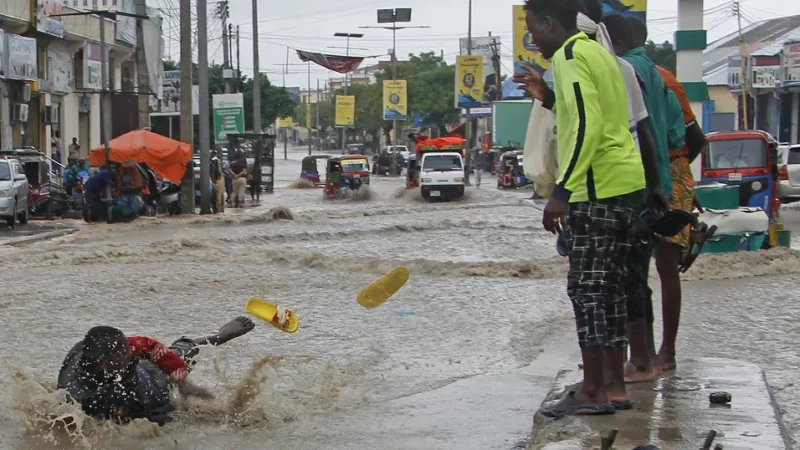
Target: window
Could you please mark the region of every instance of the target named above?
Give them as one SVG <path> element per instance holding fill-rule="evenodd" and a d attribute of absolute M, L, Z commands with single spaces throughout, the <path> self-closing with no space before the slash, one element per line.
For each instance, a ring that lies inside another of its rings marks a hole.
<path fill-rule="evenodd" d="M 462 169 L 461 158 L 457 156 L 445 155 L 431 155 L 426 157 L 425 157 L 423 165 L 423 172 L 428 172 L 439 171 L 444 172 Z"/>
<path fill-rule="evenodd" d="M 11 176 L 10 169 L 8 162 L 4 161 L 0 161 L 0 181 L 9 181 L 11 180 Z"/>
<path fill-rule="evenodd" d="M 706 163 L 709 169 L 736 169 L 757 168 L 766 167 L 766 142 L 761 139 L 735 139 L 733 140 L 712 141 L 708 143 L 708 149 Z"/>
<path fill-rule="evenodd" d="M 791 164 L 800 164 L 800 147 L 794 147 L 789 150 L 788 162 L 786 163 Z"/>

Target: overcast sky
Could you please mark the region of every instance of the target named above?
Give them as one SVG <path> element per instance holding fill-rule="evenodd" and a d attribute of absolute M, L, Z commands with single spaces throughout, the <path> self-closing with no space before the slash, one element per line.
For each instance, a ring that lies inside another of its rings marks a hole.
<path fill-rule="evenodd" d="M 392 31 L 379 29 L 360 29 L 359 26 L 376 26 L 376 10 L 382 8 L 409 7 L 413 9 L 411 26 L 429 26 L 429 29 L 408 29 L 397 32 L 397 55 L 404 60 L 407 54 L 428 51 L 442 52 L 448 61 L 454 61 L 459 49 L 458 38 L 466 37 L 468 25 L 468 0 L 309 0 L 273 1 L 259 0 L 260 69 L 277 85 L 283 85 L 283 69 L 289 47 L 287 86 L 306 86 L 308 82 L 307 67 L 299 61 L 293 49 L 299 49 L 344 55 L 345 39 L 332 37 L 335 32 L 364 33 L 364 38 L 351 40 L 351 54 L 359 56 L 383 55 L 379 59 L 388 59 L 387 52 L 392 46 Z M 501 38 L 504 72 L 510 71 L 512 46 L 512 4 L 523 4 L 522 0 L 473 0 L 473 36 L 486 36 L 489 32 Z M 244 74 L 252 76 L 253 65 L 252 12 L 250 0 L 230 0 L 230 24 L 241 26 L 241 67 Z M 677 0 L 650 0 L 648 23 L 651 38 L 656 42 L 672 41 L 677 25 Z M 750 23 L 781 16 L 800 14 L 800 0 L 744 0 L 742 4 L 744 27 Z M 711 42 L 736 30 L 737 23 L 731 12 L 732 1 L 706 0 L 704 22 Z M 149 6 L 163 9 L 165 17 L 166 56 L 179 60 L 178 0 L 147 0 Z M 209 0 L 209 60 L 222 62 L 221 22 L 212 15 L 217 2 Z M 331 76 L 337 76 L 320 67 L 311 65 L 311 84 L 314 89 L 319 78 L 321 86 Z M 379 58 L 365 60 L 364 65 L 376 62 Z"/>

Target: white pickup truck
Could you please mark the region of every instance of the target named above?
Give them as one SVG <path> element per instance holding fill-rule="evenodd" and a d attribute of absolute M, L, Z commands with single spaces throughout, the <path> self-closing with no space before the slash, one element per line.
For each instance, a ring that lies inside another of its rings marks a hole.
<path fill-rule="evenodd" d="M 420 169 L 420 187 L 422 195 L 426 200 L 439 199 L 447 201 L 463 197 L 465 188 L 464 163 L 461 153 L 457 152 L 427 152 L 422 155 L 422 160 L 419 165 Z"/>

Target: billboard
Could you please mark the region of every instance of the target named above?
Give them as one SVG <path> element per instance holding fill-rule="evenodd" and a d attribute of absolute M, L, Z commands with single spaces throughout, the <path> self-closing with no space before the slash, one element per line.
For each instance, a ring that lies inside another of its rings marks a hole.
<path fill-rule="evenodd" d="M 513 31 L 514 73 L 524 72 L 523 65 L 525 64 L 533 67 L 541 71 L 543 71 L 550 67 L 550 62 L 543 58 L 538 48 L 533 41 L 526 25 L 526 13 L 523 5 L 513 5 Z"/>
<path fill-rule="evenodd" d="M 541 54 L 532 39 L 525 22 L 525 13 L 523 5 L 513 5 L 513 32 L 514 72 L 518 73 L 522 71 L 522 63 L 527 64 L 542 71 L 550 67 L 550 62 L 542 58 Z M 603 4 L 604 14 L 618 14 L 636 17 L 646 23 L 647 0 L 603 0 Z"/>
<path fill-rule="evenodd" d="M 239 134 L 244 133 L 245 129 L 244 116 L 244 108 L 243 93 L 236 94 L 216 94 L 212 96 L 212 109 L 214 124 L 214 136 L 216 141 L 221 142 L 227 142 L 227 134 Z"/>
<path fill-rule="evenodd" d="M 116 18 L 116 40 L 124 42 L 133 45 L 137 45 L 137 18 L 119 15 Z M 135 13 L 135 9 L 134 0 L 117 0 L 117 7 L 118 11 L 131 14 Z"/>
<path fill-rule="evenodd" d="M 293 120 L 292 117 L 281 117 L 280 119 L 279 117 L 278 127 L 281 128 L 291 128 L 293 124 Z"/>
<path fill-rule="evenodd" d="M 9 79 L 24 80 L 36 80 L 38 75 L 38 66 L 37 43 L 36 39 L 12 34 L 6 34 L 6 56 L 7 68 L 6 75 Z"/>
<path fill-rule="evenodd" d="M 405 80 L 383 80 L 383 98 L 384 120 L 406 120 L 408 111 L 407 104 L 407 85 Z"/>
<path fill-rule="evenodd" d="M 63 9 L 65 2 L 62 0 L 36 0 L 35 5 L 35 23 L 37 31 L 61 38 L 63 38 L 65 29 L 64 24 L 61 17 L 52 17 L 63 13 Z"/>
<path fill-rule="evenodd" d="M 490 108 L 490 101 L 498 99 L 495 92 L 498 91 L 495 70 L 492 58 L 494 54 L 493 47 L 496 51 L 498 56 L 502 58 L 502 45 L 500 37 L 490 36 L 483 37 L 473 37 L 471 55 L 483 55 L 483 81 L 484 97 L 481 108 Z M 467 55 L 467 38 L 460 38 L 460 55 Z"/>
<path fill-rule="evenodd" d="M 355 96 L 336 95 L 335 125 L 340 126 L 354 126 L 355 100 Z"/>
<path fill-rule="evenodd" d="M 783 51 L 783 64 L 784 68 L 783 85 L 786 86 L 796 86 L 800 85 L 800 42 L 795 42 L 791 43 L 785 43 Z"/>
<path fill-rule="evenodd" d="M 457 108 L 475 108 L 481 106 L 483 99 L 483 56 L 461 56 L 457 56 L 456 69 L 455 95 Z"/>

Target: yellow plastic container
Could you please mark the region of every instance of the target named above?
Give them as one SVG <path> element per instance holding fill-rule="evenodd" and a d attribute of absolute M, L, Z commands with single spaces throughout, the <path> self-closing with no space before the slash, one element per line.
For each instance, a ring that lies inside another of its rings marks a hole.
<path fill-rule="evenodd" d="M 293 333 L 297 331 L 299 327 L 299 320 L 294 312 L 278 305 L 258 298 L 252 298 L 246 302 L 246 308 L 249 313 L 263 320 L 272 326 L 286 333 Z"/>
<path fill-rule="evenodd" d="M 385 302 L 395 294 L 409 279 L 409 272 L 407 268 L 399 266 L 377 280 L 371 283 L 359 292 L 356 297 L 357 302 L 362 306 L 366 308 L 374 308 L 379 306 Z"/>

